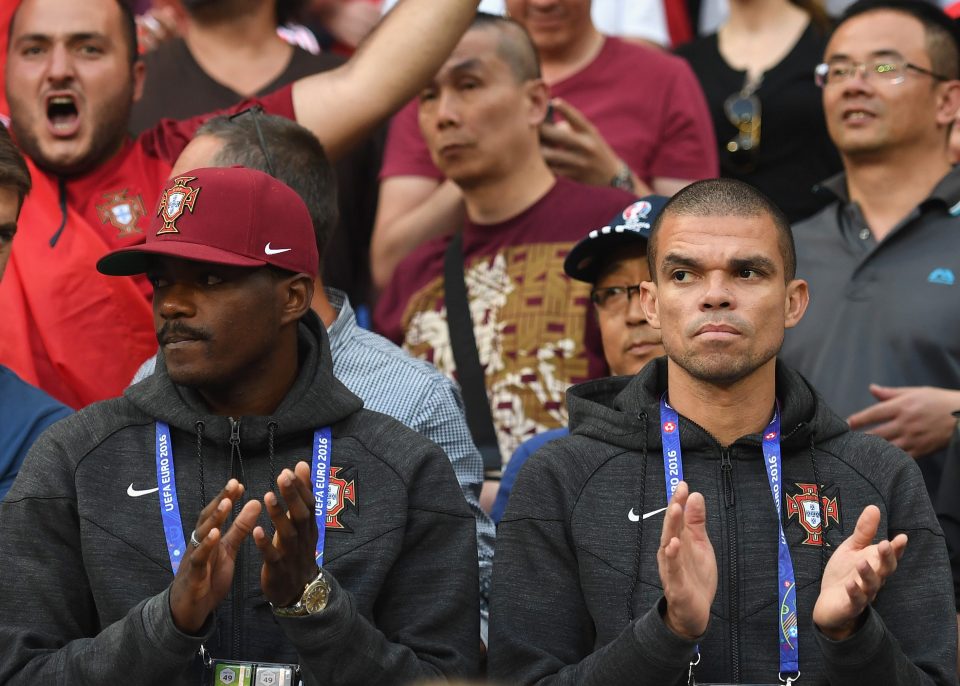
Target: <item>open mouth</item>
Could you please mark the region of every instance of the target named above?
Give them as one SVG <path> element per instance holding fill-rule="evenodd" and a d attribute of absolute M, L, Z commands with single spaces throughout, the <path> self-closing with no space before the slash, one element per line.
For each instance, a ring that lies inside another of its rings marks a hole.
<path fill-rule="evenodd" d="M 79 127 L 79 112 L 74 97 L 69 95 L 59 95 L 51 97 L 47 100 L 47 115 L 49 126 L 54 135 L 65 137 L 74 135 Z"/>

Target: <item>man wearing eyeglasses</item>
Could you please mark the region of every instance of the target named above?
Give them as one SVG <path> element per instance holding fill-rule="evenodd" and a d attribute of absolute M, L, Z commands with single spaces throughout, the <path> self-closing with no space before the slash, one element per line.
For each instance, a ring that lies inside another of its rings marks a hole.
<path fill-rule="evenodd" d="M 955 25 L 940 10 L 926 3 L 888 0 L 852 4 L 834 33 L 815 78 L 821 87 L 829 132 L 843 159 L 844 173 L 821 184 L 838 198 L 819 214 L 795 226 L 799 274 L 810 283 L 811 304 L 803 321 L 787 335 L 782 357 L 806 376 L 851 426 L 884 437 L 917 459 L 930 494 L 938 496 L 938 515 L 951 552 L 955 590 L 960 590 L 960 513 L 957 495 L 960 465 L 944 464 L 946 448 L 957 423 L 951 413 L 960 408 L 960 310 L 957 306 L 960 268 L 960 171 L 952 168 L 947 144 L 960 101 L 958 42 Z"/>
<path fill-rule="evenodd" d="M 783 358 L 805 375 L 852 426 L 884 437 L 919 460 L 929 491 L 936 492 L 944 451 L 956 422 L 950 414 L 960 406 L 960 311 L 957 307 L 960 269 L 960 171 L 952 170 L 947 145 L 954 116 L 960 106 L 957 33 L 950 19 L 930 3 L 882 0 L 851 5 L 830 41 L 815 78 L 822 89 L 829 132 L 843 159 L 844 173 L 821 184 L 838 199 L 817 215 L 795 226 L 799 273 L 810 283 L 812 298 L 806 318 L 787 335 Z"/>
<path fill-rule="evenodd" d="M 14 137 L 30 161 L 35 188 L 23 208 L 19 241 L 0 291 L 0 306 L 8 335 L 0 344 L 0 361 L 75 408 L 119 393 L 154 347 L 147 281 L 128 278 L 109 281 L 97 275 L 92 266 L 107 250 L 143 242 L 150 211 L 176 157 L 203 119 L 164 123 L 133 140 L 127 134 L 129 114 L 142 89 L 145 71 L 138 55 L 134 22 L 126 3 L 118 0 L 22 0 L 12 19 L 6 66 L 6 89 Z M 294 118 L 319 137 L 334 159 L 410 97 L 448 55 L 475 12 L 477 0 L 405 0 L 345 66 L 302 79 L 261 100 L 267 111 Z M 174 92 L 179 85 L 172 79 L 164 87 Z"/>

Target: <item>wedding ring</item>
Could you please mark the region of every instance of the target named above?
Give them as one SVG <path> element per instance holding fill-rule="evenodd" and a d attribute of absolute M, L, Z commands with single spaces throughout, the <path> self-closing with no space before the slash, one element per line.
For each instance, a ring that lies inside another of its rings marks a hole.
<path fill-rule="evenodd" d="M 196 534 L 196 530 L 192 530 L 190 537 L 190 544 L 195 548 L 200 548 L 201 542 L 197 539 Z"/>

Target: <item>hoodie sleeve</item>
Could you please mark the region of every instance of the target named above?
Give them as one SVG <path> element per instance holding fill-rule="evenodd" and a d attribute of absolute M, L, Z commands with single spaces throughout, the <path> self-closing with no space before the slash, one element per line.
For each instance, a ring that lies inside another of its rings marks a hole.
<path fill-rule="evenodd" d="M 937 522 L 919 469 L 914 461 L 898 450 L 884 443 L 884 449 L 893 454 L 882 464 L 897 465 L 883 493 L 887 530 L 883 535 L 889 539 L 902 532 L 908 536 L 908 545 L 895 573 L 889 578 L 866 615 L 863 626 L 853 635 L 843 641 L 832 641 L 818 631 L 814 632 L 819 649 L 823 654 L 830 683 L 836 686 L 856 686 L 882 683 L 894 686 L 921 684 L 956 684 L 956 626 L 950 568 L 942 532 Z"/>
<path fill-rule="evenodd" d="M 49 683 L 66 684 L 167 684 L 175 682 L 192 666 L 199 646 L 208 636 L 190 637 L 176 629 L 169 607 L 168 590 L 135 604 L 120 620 L 103 626 L 84 567 L 84 553 L 80 545 L 80 526 L 73 475 L 77 465 L 62 446 L 71 444 L 71 428 L 77 428 L 72 417 L 52 428 L 32 448 L 8 497 L 0 506 L 0 557 L 4 562 L 3 582 L 0 586 L 0 684 L 8 685 Z"/>
<path fill-rule="evenodd" d="M 299 618 L 276 618 L 300 656 L 305 684 L 391 684 L 445 676 L 471 677 L 478 671 L 480 646 L 478 574 L 475 521 L 463 498 L 449 461 L 436 446 L 423 442 L 390 445 L 389 450 L 421 450 L 415 470 L 401 475 L 407 490 L 407 519 L 400 549 L 378 592 L 372 619 L 360 613 L 352 593 L 341 586 L 329 573 L 331 590 L 327 608 L 315 615 Z M 409 438 L 405 432 L 397 434 L 398 439 Z"/>
<path fill-rule="evenodd" d="M 577 553 L 571 546 L 570 523 L 577 490 L 582 484 L 583 477 L 577 473 L 576 459 L 552 442 L 528 461 L 520 474 L 499 527 L 491 604 L 489 668 L 492 678 L 519 684 L 567 684 L 581 686 L 663 686 L 680 683 L 687 675 L 688 664 L 693 657 L 695 644 L 677 637 L 663 623 L 664 600 L 626 626 L 616 639 L 595 651 L 594 622 L 582 594 Z"/>

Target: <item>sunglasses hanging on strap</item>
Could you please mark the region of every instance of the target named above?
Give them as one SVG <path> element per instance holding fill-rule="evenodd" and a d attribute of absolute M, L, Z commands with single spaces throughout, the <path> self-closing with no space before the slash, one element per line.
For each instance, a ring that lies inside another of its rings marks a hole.
<path fill-rule="evenodd" d="M 753 78 L 748 72 L 741 90 L 729 96 L 724 103 L 724 111 L 729 120 L 737 129 L 737 133 L 726 145 L 726 160 L 732 169 L 743 173 L 752 171 L 757 167 L 761 130 L 761 118 L 762 110 L 760 101 L 756 94 L 763 80 L 763 73 Z"/>

